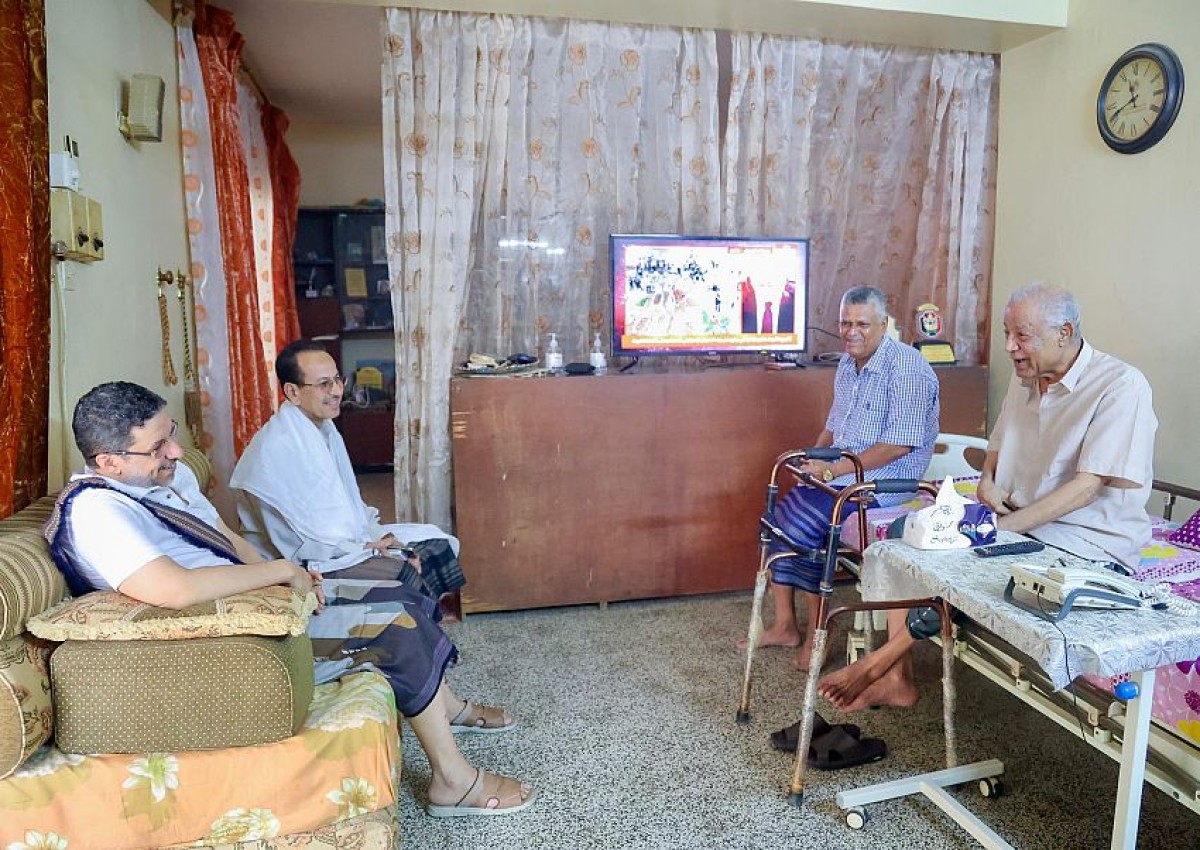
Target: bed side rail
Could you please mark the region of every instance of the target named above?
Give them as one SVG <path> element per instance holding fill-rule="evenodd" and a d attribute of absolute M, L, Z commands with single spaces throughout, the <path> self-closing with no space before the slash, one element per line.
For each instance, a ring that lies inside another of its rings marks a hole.
<path fill-rule="evenodd" d="M 1200 489 L 1192 488 L 1157 479 L 1152 481 L 1152 490 L 1163 494 L 1163 504 L 1161 516 L 1167 520 L 1171 520 L 1173 509 L 1178 498 L 1183 498 L 1200 503 Z"/>

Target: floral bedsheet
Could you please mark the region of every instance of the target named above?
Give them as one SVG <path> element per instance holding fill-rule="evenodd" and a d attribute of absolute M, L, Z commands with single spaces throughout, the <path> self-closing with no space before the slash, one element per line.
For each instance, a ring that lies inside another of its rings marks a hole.
<path fill-rule="evenodd" d="M 175 753 L 85 756 L 65 754 L 53 747 L 45 746 L 0 785 L 0 848 L 7 850 L 120 850 L 199 842 L 214 845 L 259 840 L 312 830 L 394 805 L 399 771 L 398 732 L 393 693 L 382 675 L 365 671 L 318 687 L 302 732 L 283 741 L 259 746 Z"/>

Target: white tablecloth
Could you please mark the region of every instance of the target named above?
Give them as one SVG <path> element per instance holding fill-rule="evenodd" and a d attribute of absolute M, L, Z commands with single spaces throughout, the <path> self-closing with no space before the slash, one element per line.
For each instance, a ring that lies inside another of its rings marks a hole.
<path fill-rule="evenodd" d="M 1058 689 L 1083 673 L 1111 676 L 1192 660 L 1200 656 L 1200 616 L 1145 609 L 1116 611 L 1076 609 L 1055 625 L 1004 601 L 1003 595 L 1012 562 L 1048 565 L 1063 557 L 1070 565 L 1085 566 L 1089 563 L 1050 547 L 1036 554 L 982 559 L 967 550 L 918 551 L 896 539 L 874 543 L 865 550 L 861 579 L 863 599 L 871 601 L 940 596 L 981 626 L 1035 660 Z M 1020 539 L 1017 535 L 1001 533 L 1000 543 Z"/>

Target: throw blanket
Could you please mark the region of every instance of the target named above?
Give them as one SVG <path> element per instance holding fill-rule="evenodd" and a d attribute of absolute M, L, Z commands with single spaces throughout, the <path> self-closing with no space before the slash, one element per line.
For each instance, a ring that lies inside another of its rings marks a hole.
<path fill-rule="evenodd" d="M 246 491 L 282 514 L 301 536 L 331 545 L 346 541 L 370 542 L 382 536 L 376 513 L 362 502 L 353 470 L 341 436 L 330 420 L 325 420 L 318 429 L 292 402 L 286 402 L 253 439 L 239 461 L 229 482 L 231 487 Z"/>
<path fill-rule="evenodd" d="M 95 589 L 80 573 L 77 566 L 69 555 L 66 543 L 66 531 L 72 504 L 76 496 L 88 489 L 105 489 L 141 505 L 163 523 L 189 542 L 235 564 L 243 563 L 231 542 L 222 534 L 202 521 L 181 510 L 146 499 L 137 499 L 109 485 L 99 476 L 75 479 L 60 490 L 50 516 L 43 529 L 43 535 L 48 543 L 53 560 L 65 579 L 73 596 L 80 596 Z"/>

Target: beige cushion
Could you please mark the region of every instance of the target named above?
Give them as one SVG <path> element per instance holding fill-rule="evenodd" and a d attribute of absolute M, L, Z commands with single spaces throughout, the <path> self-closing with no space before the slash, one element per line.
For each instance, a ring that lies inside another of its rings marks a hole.
<path fill-rule="evenodd" d="M 57 748 L 70 754 L 166 752 L 254 745 L 282 740 L 296 733 L 306 716 L 313 692 L 313 665 L 311 643 L 306 636 L 271 637 L 237 636 L 179 641 L 70 641 L 56 648 L 49 662 L 54 695 L 55 737 Z"/>
<path fill-rule="evenodd" d="M 64 580 L 51 560 L 46 542 L 37 531 L 17 530 L 0 536 L 0 640 L 13 637 L 24 631 L 28 619 L 64 598 L 67 592 Z"/>
<path fill-rule="evenodd" d="M 191 470 L 197 479 L 199 487 L 202 492 L 207 492 L 212 472 L 212 464 L 208 457 L 201 449 L 194 447 L 186 448 L 181 459 Z"/>
<path fill-rule="evenodd" d="M 42 528 L 49 517 L 55 502 L 55 498 L 51 496 L 45 496 L 35 501 L 18 512 L 0 521 L 0 537 L 15 531 L 32 531 L 40 534 Z"/>
<path fill-rule="evenodd" d="M 155 607 L 114 591 L 97 591 L 64 602 L 27 621 L 27 629 L 35 635 L 53 641 L 172 640 L 247 634 L 276 636 L 305 634 L 308 617 L 316 607 L 315 595 L 302 596 L 287 586 L 277 585 L 230 596 L 178 610 Z"/>
<path fill-rule="evenodd" d="M 50 646 L 21 636 L 0 641 L 0 780 L 9 775 L 18 767 L 51 736 L 53 716 L 47 663 Z"/>

